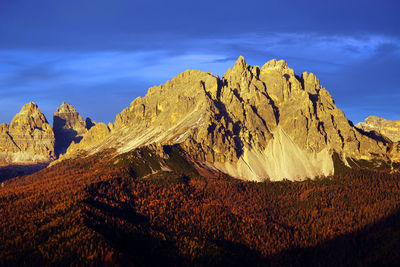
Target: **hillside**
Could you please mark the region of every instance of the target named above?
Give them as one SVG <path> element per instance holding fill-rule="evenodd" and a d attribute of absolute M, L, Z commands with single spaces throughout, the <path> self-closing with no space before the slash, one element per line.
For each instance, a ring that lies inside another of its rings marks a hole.
<path fill-rule="evenodd" d="M 314 265 L 321 266 L 394 264 L 400 260 L 400 218 L 399 214 L 400 192 L 400 176 L 383 172 L 352 169 L 348 172 L 328 179 L 307 180 L 302 182 L 270 182 L 254 183 L 231 179 L 221 173 L 202 177 L 188 165 L 183 168 L 185 160 L 180 151 L 172 148 L 167 161 L 174 169 L 166 169 L 145 177 L 139 175 L 157 163 L 158 156 L 156 150 L 140 149 L 120 156 L 117 161 L 110 157 L 110 151 L 80 159 L 68 160 L 28 176 L 16 178 L 3 182 L 0 188 L 0 266 L 19 265 L 133 265 L 138 266 L 160 265 L 231 265 L 235 266 L 252 265 Z"/>

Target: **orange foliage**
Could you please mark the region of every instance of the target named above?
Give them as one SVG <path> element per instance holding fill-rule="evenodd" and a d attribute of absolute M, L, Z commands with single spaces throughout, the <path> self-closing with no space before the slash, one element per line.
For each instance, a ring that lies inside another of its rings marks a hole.
<path fill-rule="evenodd" d="M 311 181 L 298 182 L 254 183 L 235 180 L 225 177 L 212 178 L 190 177 L 165 180 L 147 178 L 131 178 L 126 170 L 110 167 L 111 158 L 105 153 L 79 160 L 69 160 L 31 175 L 8 180 L 0 190 L 0 265 L 21 264 L 28 265 L 61 264 L 97 265 L 132 264 L 198 264 L 203 265 L 240 264 L 295 264 L 301 261 L 318 258 L 322 261 L 334 257 L 338 264 L 346 261 L 327 249 L 320 251 L 320 247 L 339 249 L 337 244 L 348 244 L 353 249 L 360 249 L 358 260 L 372 259 L 359 256 L 368 253 L 368 248 L 356 248 L 365 231 L 379 231 L 372 227 L 394 214 L 392 225 L 400 225 L 397 215 L 400 203 L 400 176 L 377 171 L 355 170 L 341 176 Z M 317 256 L 311 250 L 329 254 Z M 369 234 L 364 240 L 372 240 Z"/>

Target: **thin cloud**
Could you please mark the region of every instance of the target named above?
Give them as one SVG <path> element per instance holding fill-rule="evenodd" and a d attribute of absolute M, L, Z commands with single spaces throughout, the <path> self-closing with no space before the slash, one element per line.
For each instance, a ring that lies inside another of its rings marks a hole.
<path fill-rule="evenodd" d="M 63 98 L 69 98 L 72 103 L 75 98 L 91 98 L 98 102 L 116 99 L 117 107 L 112 109 L 113 114 L 103 120 L 108 120 L 135 98 L 144 95 L 150 86 L 163 83 L 187 69 L 197 69 L 211 72 L 217 75 L 223 75 L 228 68 L 232 66 L 239 55 L 245 56 L 247 62 L 252 65 L 261 65 L 273 58 L 288 60 L 289 66 L 299 74 L 304 71 L 315 72 L 320 79 L 322 84 L 330 90 L 338 104 L 347 107 L 346 90 L 354 90 L 353 94 L 357 94 L 355 86 L 372 92 L 374 83 L 363 77 L 369 71 L 366 66 L 376 66 L 374 71 L 378 72 L 388 62 L 395 67 L 399 54 L 400 41 L 396 38 L 379 35 L 354 36 L 322 35 L 315 33 L 273 33 L 252 33 L 214 38 L 196 38 L 176 41 L 157 49 L 131 50 L 76 51 L 8 50 L 0 50 L 0 105 L 11 99 L 24 101 L 28 98 L 41 97 L 56 107 Z M 386 78 L 387 88 L 393 88 L 393 84 L 399 84 L 398 74 Z M 99 111 L 92 112 L 99 121 L 106 112 L 102 109 L 101 116 Z M 11 115 L 2 112 L 0 119 L 4 121 L 9 120 Z"/>

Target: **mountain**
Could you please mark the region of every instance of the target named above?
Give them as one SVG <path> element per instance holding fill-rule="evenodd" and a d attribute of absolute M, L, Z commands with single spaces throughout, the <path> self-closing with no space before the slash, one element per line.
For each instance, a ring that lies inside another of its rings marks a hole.
<path fill-rule="evenodd" d="M 12 163 L 20 163 L 25 164 L 30 163 L 47 162 L 55 159 L 54 146 L 55 139 L 53 130 L 43 114 L 35 103 L 31 102 L 22 107 L 21 111 L 13 118 L 10 125 L 6 124 L 0 124 L 0 165 L 6 165 Z"/>
<path fill-rule="evenodd" d="M 381 117 L 375 116 L 370 116 L 365 119 L 365 121 L 360 123 L 356 124 L 356 127 L 364 131 L 370 135 L 376 135 L 380 138 L 387 140 L 391 143 L 389 146 L 389 155 L 393 163 L 392 165 L 392 169 L 399 166 L 400 158 L 400 120 L 394 121 L 385 119 Z"/>
<path fill-rule="evenodd" d="M 385 119 L 381 117 L 375 116 L 370 116 L 366 118 L 364 122 L 359 123 L 355 126 L 365 131 L 374 131 L 390 139 L 391 141 L 396 142 L 400 141 L 400 120 L 394 121 Z"/>
<path fill-rule="evenodd" d="M 296 180 L 331 175 L 338 171 L 352 167 L 391 168 L 400 167 L 400 145 L 394 142 L 398 123 L 370 117 L 363 126 L 355 127 L 336 106 L 328 91 L 322 86 L 314 74 L 305 72 L 299 77 L 283 60 L 272 60 L 260 67 L 247 65 L 243 57 L 239 57 L 234 66 L 221 77 L 197 70 L 187 70 L 163 85 L 151 87 L 146 96 L 137 98 L 117 116 L 113 124 L 95 123 L 88 118 L 84 120 L 74 107 L 64 101 L 54 114 L 53 130 L 35 103 L 26 104 L 9 125 L 3 123 L 0 127 L 0 152 L 2 164 L 49 162 L 59 157 L 58 163 L 65 159 L 88 155 L 107 150 L 120 155 L 146 146 L 155 153 L 151 160 L 158 163 L 143 162 L 152 168 L 144 168 L 151 172 L 173 169 L 166 160 L 172 151 L 179 154 L 179 161 L 183 158 L 200 173 L 223 173 L 239 179 L 256 181 L 289 179 Z M 379 130 L 380 134 L 368 131 L 372 126 Z M 381 135 L 389 135 L 388 139 Z"/>
<path fill-rule="evenodd" d="M 45 144 L 50 153 L 43 164 L 0 166 L 0 266 L 52 265 L 105 266 L 289 266 L 293 265 L 358 266 L 394 265 L 400 261 L 400 175 L 386 171 L 400 169 L 400 146 L 377 132 L 368 132 L 353 126 L 336 106 L 330 95 L 313 74 L 307 72 L 298 77 L 283 61 L 270 60 L 262 68 L 249 66 L 241 56 L 234 66 L 222 77 L 199 71 L 186 71 L 165 84 L 151 88 L 145 97 L 137 98 L 117 116 L 114 124 L 94 123 L 88 118 L 85 122 L 72 105 L 64 103 L 55 112 L 54 133 L 35 103 L 26 104 L 10 125 L 1 124 L 0 151 L 10 159 L 7 164 L 19 159 L 14 154 L 25 153 L 33 164 Z M 249 180 L 296 180 L 334 174 L 326 179 L 308 179 L 303 182 L 247 182 L 231 177 Z M 49 166 L 48 161 L 55 158 L 54 147 L 68 150 Z"/>
<path fill-rule="evenodd" d="M 290 179 L 297 180 L 332 175 L 338 165 L 345 168 L 364 165 L 375 167 L 387 166 L 390 162 L 390 145 L 387 141 L 372 137 L 354 126 L 336 106 L 329 92 L 321 86 L 319 81 L 314 74 L 305 72 L 298 77 L 285 61 L 271 60 L 261 67 L 247 65 L 243 57 L 239 57 L 233 68 L 228 70 L 223 77 L 214 76 L 210 73 L 194 70 L 185 71 L 163 85 L 151 87 L 146 96 L 137 98 L 117 116 L 113 125 L 97 124 L 86 133 L 80 143 L 71 145 L 64 158 L 72 158 L 83 153 L 91 154 L 112 148 L 119 155 L 140 147 L 152 145 L 160 155 L 165 155 L 165 149 L 171 146 L 178 146 L 183 152 L 188 160 L 198 168 L 221 172 L 240 179 L 257 181 Z"/>
<path fill-rule="evenodd" d="M 64 153 L 72 142 L 79 143 L 83 136 L 95 124 L 89 117 L 84 121 L 81 116 L 72 105 L 63 102 L 61 106 L 57 108 L 53 118 L 53 128 L 51 127 L 46 118 L 35 103 L 31 102 L 22 107 L 21 111 L 14 117 L 10 125 L 4 124 L 0 124 L 0 165 L 19 164 L 25 166 L 19 166 L 18 173 L 31 173 L 33 170 L 44 167 L 43 163 L 49 163 Z M 7 176 L 1 169 L 0 173 L 3 178 Z M 10 168 L 6 168 L 6 173 L 14 173 L 14 171 L 9 171 Z M 39 163 L 39 166 L 34 165 Z M 22 171 L 27 168 L 27 171 Z"/>
<path fill-rule="evenodd" d="M 72 142 L 79 143 L 83 136 L 88 130 L 92 126 L 91 121 L 88 117 L 85 122 L 80 114 L 76 110 L 73 106 L 65 102 L 63 102 L 61 106 L 57 108 L 56 112 L 54 113 L 53 120 L 53 129 L 55 137 L 55 151 L 56 155 L 64 154 Z"/>

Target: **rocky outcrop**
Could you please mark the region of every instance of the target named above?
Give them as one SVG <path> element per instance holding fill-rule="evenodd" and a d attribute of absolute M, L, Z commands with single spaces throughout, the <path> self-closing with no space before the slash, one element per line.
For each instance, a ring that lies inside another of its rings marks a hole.
<path fill-rule="evenodd" d="M 69 144 L 67 152 L 72 155 L 75 152 L 79 152 L 81 147 L 90 147 L 94 144 L 97 144 L 99 141 L 104 139 L 108 137 L 110 133 L 110 130 L 108 126 L 103 123 L 96 123 L 95 125 L 90 128 L 84 136 L 84 137 L 86 137 L 79 142 L 74 141 Z"/>
<path fill-rule="evenodd" d="M 400 120 L 394 121 L 385 119 L 381 117 L 375 116 L 370 116 L 365 119 L 365 122 L 361 122 L 355 125 L 357 127 L 365 131 L 373 131 L 382 135 L 388 138 L 393 142 L 399 142 L 400 140 Z"/>
<path fill-rule="evenodd" d="M 13 118 L 11 124 L 2 124 L 0 127 L 0 163 L 4 165 L 15 163 L 21 164 L 44 162 L 52 161 L 55 157 L 54 148 L 55 137 L 52 129 L 45 117 L 35 103 L 31 102 L 25 105 L 24 105 L 20 112 Z"/>
<path fill-rule="evenodd" d="M 375 136 L 381 139 L 386 140 L 391 143 L 388 152 L 390 157 L 393 162 L 396 162 L 392 166 L 396 166 L 400 167 L 400 120 L 394 121 L 385 119 L 381 117 L 375 116 L 370 116 L 365 119 L 365 121 L 359 123 L 355 126 L 360 129 L 370 136 Z"/>
<path fill-rule="evenodd" d="M 279 180 L 286 178 L 295 180 L 333 174 L 334 170 L 333 154 L 338 155 L 347 166 L 347 159 L 362 160 L 388 160 L 388 144 L 365 135 L 349 122 L 342 111 L 338 109 L 327 90 L 321 86 L 319 81 L 314 74 L 305 72 L 298 77 L 285 61 L 271 60 L 261 67 L 247 65 L 243 57 L 239 57 L 233 68 L 228 70 L 222 78 L 200 71 L 187 70 L 163 85 L 151 87 L 145 97 L 135 99 L 130 106 L 117 115 L 114 124 L 108 126 L 102 125 L 96 130 L 97 125 L 86 134 L 81 142 L 68 151 L 67 156 L 72 157 L 81 151 L 92 153 L 108 148 L 116 148 L 119 153 L 127 152 L 138 147 L 154 144 L 170 145 L 177 144 L 186 152 L 189 158 L 210 168 L 219 170 L 241 179 L 262 181 L 266 179 Z"/>
<path fill-rule="evenodd" d="M 57 108 L 56 112 L 54 113 L 53 120 L 53 127 L 55 138 L 55 152 L 57 156 L 65 153 L 72 142 L 79 143 L 83 137 L 84 134 L 93 126 L 93 122 L 88 118 L 84 121 L 80 114 L 76 110 L 73 106 L 65 102 L 63 102 L 61 106 Z"/>

